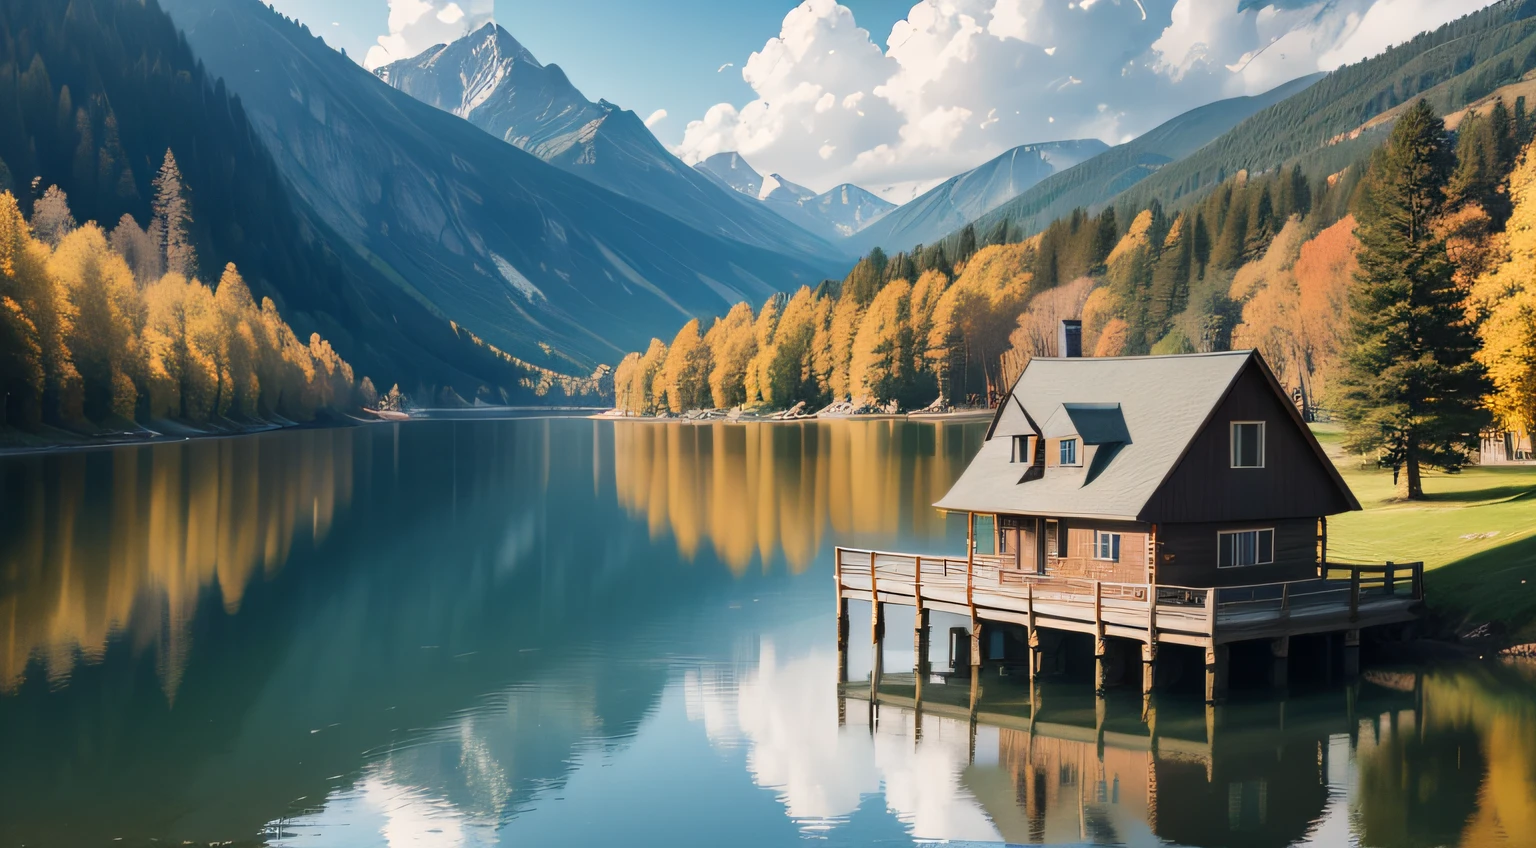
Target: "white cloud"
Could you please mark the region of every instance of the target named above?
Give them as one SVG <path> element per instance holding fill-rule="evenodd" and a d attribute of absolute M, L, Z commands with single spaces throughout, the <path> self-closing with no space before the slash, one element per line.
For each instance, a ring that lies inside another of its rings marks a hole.
<path fill-rule="evenodd" d="M 658 124 L 668 117 L 668 113 L 666 109 L 657 109 L 648 116 L 644 121 L 645 127 L 653 129 Z"/>
<path fill-rule="evenodd" d="M 890 200 L 912 186 L 941 180 L 1020 143 L 1095 136 L 1116 144 L 1179 113 L 1215 99 L 1263 91 L 1299 76 L 1358 60 L 1486 4 L 1492 0 L 1286 0 L 1238 12 L 1238 0 L 921 0 L 892 29 L 884 51 L 856 24 L 852 11 L 830 0 L 806 0 L 785 16 L 780 33 L 747 59 L 741 73 L 756 95 L 746 104 L 719 103 L 688 124 L 677 152 L 689 163 L 723 151 L 741 152 L 760 172 L 778 172 L 819 191 L 844 181 L 890 188 Z"/>
<path fill-rule="evenodd" d="M 370 48 L 364 60 L 364 66 L 373 69 L 397 60 L 411 57 L 437 44 L 451 42 L 491 21 L 493 17 L 493 0 L 389 0 L 388 34 L 379 36 L 375 45 Z"/>

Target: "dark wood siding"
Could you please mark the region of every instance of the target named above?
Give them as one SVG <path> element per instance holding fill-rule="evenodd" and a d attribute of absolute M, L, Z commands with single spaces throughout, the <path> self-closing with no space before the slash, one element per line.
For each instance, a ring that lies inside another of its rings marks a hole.
<path fill-rule="evenodd" d="M 1277 395 L 1257 364 L 1250 362 L 1175 469 L 1151 497 L 1140 517 L 1156 523 L 1181 522 L 1212 522 L 1311 517 L 1347 512 L 1350 505 L 1286 407 L 1286 401 Z M 1265 425 L 1264 468 L 1231 468 L 1231 423 L 1235 421 L 1264 421 Z"/>
<path fill-rule="evenodd" d="M 1312 578 L 1317 575 L 1317 520 L 1312 518 L 1218 523 L 1164 524 L 1158 526 L 1158 584 L 1194 587 L 1246 585 Z M 1275 560 L 1274 564 L 1218 568 L 1218 532 L 1225 530 L 1271 529 L 1275 529 Z"/>

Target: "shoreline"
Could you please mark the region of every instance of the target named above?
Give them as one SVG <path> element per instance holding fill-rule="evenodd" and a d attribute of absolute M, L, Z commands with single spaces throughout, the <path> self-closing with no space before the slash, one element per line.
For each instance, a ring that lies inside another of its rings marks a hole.
<path fill-rule="evenodd" d="M 976 421 L 989 421 L 995 416 L 995 409 L 966 410 L 944 413 L 920 413 L 813 414 L 789 418 L 775 418 L 767 416 L 707 417 L 640 415 L 617 415 L 611 410 L 587 416 L 591 419 L 621 422 L 648 423 L 679 423 L 703 425 L 719 423 L 740 425 L 757 424 L 792 424 L 819 421 L 899 421 L 948 423 Z"/>
<path fill-rule="evenodd" d="M 471 407 L 420 409 L 404 414 L 365 410 L 362 414 L 335 413 L 312 422 L 268 421 L 239 424 L 231 422 L 228 428 L 204 429 L 175 422 L 163 422 L 130 431 L 124 430 L 97 436 L 72 433 L 52 427 L 53 432 L 70 436 L 68 440 L 8 443 L 0 441 L 0 458 L 31 456 L 245 437 L 271 433 L 313 429 L 334 429 L 419 421 L 484 420 L 535 420 L 551 418 L 598 417 L 592 415 L 599 407 Z M 166 427 L 165 431 L 155 430 L 152 426 Z"/>

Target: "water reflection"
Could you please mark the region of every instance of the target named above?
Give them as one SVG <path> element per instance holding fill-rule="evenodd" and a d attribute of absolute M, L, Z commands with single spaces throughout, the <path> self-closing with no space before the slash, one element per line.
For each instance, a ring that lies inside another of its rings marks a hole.
<path fill-rule="evenodd" d="M 1478 667 L 1374 676 L 1352 693 L 1334 689 L 1280 703 L 1233 704 L 1211 738 L 1201 704 L 1158 703 L 1155 740 L 1136 697 L 1108 702 L 1103 725 L 1084 686 L 1048 690 L 1038 715 L 1001 681 L 988 681 L 973 723 L 966 684 L 925 686 L 923 712 L 900 700 L 911 649 L 891 638 L 879 710 L 839 704 L 827 551 L 833 543 L 958 550 L 965 530 L 927 509 L 973 451 L 982 428 L 843 421 L 761 428 L 570 421 L 437 422 L 0 461 L 0 623 L 6 638 L 0 710 L 0 844 L 63 845 L 264 839 L 274 845 L 784 845 L 812 839 L 832 845 L 907 844 L 929 840 L 1150 845 L 1518 845 L 1536 821 L 1536 676 L 1515 667 Z M 893 612 L 889 633 L 911 627 Z"/>
<path fill-rule="evenodd" d="M 204 590 L 215 590 L 226 613 L 238 613 L 245 588 L 258 574 L 274 575 L 299 540 L 323 541 L 335 515 L 351 502 L 353 481 L 353 430 L 324 430 L 291 434 L 18 458 L 0 462 L 0 540 L 0 634 L 0 693 L 15 691 L 30 659 L 38 658 L 49 681 L 62 686 L 77 661 L 100 662 L 109 641 L 122 633 L 137 651 L 152 650 L 165 696 L 174 700 L 186 664 L 191 617 Z"/>
<path fill-rule="evenodd" d="M 808 569 L 831 532 L 842 545 L 858 539 L 891 538 L 900 526 L 920 538 L 941 537 L 947 525 L 931 505 L 943 495 L 978 448 L 982 432 L 978 426 L 915 426 L 895 421 L 854 422 L 822 421 L 798 424 L 743 426 L 724 423 L 620 423 L 614 434 L 614 462 L 619 500 L 630 514 L 645 519 L 653 537 L 669 531 L 681 556 L 691 561 L 705 542 L 736 574 L 747 570 L 756 554 L 762 564 L 771 562 L 780 551 L 795 574 Z"/>

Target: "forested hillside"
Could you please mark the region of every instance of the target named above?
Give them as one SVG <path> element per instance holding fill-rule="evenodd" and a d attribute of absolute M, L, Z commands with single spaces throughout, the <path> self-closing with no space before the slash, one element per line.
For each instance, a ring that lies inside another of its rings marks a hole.
<path fill-rule="evenodd" d="M 13 191 L 22 212 L 32 214 L 45 189 L 55 184 L 66 194 L 73 219 L 116 230 L 128 218 L 141 230 L 151 225 L 155 181 L 167 150 L 175 151 L 187 198 L 196 212 L 185 225 L 188 247 L 202 262 L 185 275 L 210 281 L 227 262 L 238 265 L 256 299 L 269 298 L 302 339 L 317 331 L 360 370 L 428 397 L 447 385 L 466 395 L 529 397 L 540 391 L 588 392 L 594 385 L 522 363 L 473 339 L 386 281 L 349 251 L 336 252 L 334 234 L 287 194 L 283 180 L 250 125 L 241 103 L 205 73 L 172 23 L 153 0 L 0 0 L 0 187 Z"/>
<path fill-rule="evenodd" d="M 755 313 L 744 303 L 709 328 L 692 321 L 668 345 L 661 340 L 625 359 L 615 377 L 618 404 L 640 413 L 734 406 L 777 408 L 850 399 L 856 407 L 925 406 L 937 396 L 954 404 L 994 403 L 1032 356 L 1056 355 L 1056 326 L 1062 318 L 1081 318 L 1087 355 L 1171 354 L 1258 348 L 1305 415 L 1331 410 L 1351 420 L 1357 448 L 1410 468 L 1408 497 L 1417 496 L 1412 456 L 1454 470 L 1486 422 L 1527 433 L 1536 423 L 1536 287 L 1529 284 L 1536 257 L 1536 127 L 1524 104 L 1497 101 L 1462 118 L 1453 138 L 1428 104 L 1420 101 L 1368 159 L 1313 181 L 1299 165 L 1258 175 L 1240 171 L 1174 214 L 1155 201 L 1127 216 L 1110 206 L 1095 216 L 1081 209 L 1021 243 L 979 244 L 973 226 L 962 231 L 952 258 L 942 244 L 890 258 L 875 250 L 843 282 L 771 300 Z"/>
<path fill-rule="evenodd" d="M 1233 98 L 1207 104 L 1180 115 L 1131 140 L 1046 179 L 972 222 L 981 232 L 1003 232 L 1027 235 L 1040 231 L 1053 220 L 1065 216 L 1078 207 L 1095 208 L 1109 202 L 1134 185 L 1158 173 L 1161 168 L 1189 156 L 1220 137 L 1254 113 L 1287 99 L 1315 83 L 1323 75 L 1312 75 L 1286 83 L 1260 95 Z"/>
<path fill-rule="evenodd" d="M 1005 225 L 1025 236 L 1039 232 L 1050 220 L 1064 216 L 1076 205 L 1095 211 L 1112 200 L 1124 216 L 1157 202 L 1170 209 L 1180 209 L 1240 171 L 1260 172 L 1301 163 L 1312 180 L 1343 170 L 1383 142 L 1390 125 L 1372 120 L 1422 96 L 1442 114 L 1457 110 L 1536 69 L 1536 5 L 1526 0 L 1504 0 L 1358 63 L 1341 68 L 1316 81 L 1310 77 L 1276 90 L 1285 97 L 1234 122 L 1229 132 L 1209 136 L 1210 142 L 1165 158 L 1131 155 L 1150 145 L 1163 127 L 1105 154 L 1097 167 L 1094 160 L 1052 179 L 973 223 L 983 233 Z M 1090 167 L 1118 176 L 1108 192 L 1085 193 L 1070 183 L 1086 181 Z M 1120 168 L 1107 168 L 1112 156 L 1126 160 Z M 952 249 L 959 234 L 951 234 L 945 241 Z"/>

